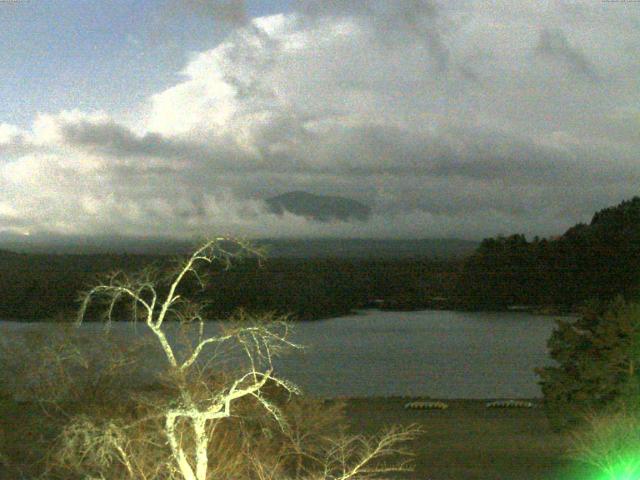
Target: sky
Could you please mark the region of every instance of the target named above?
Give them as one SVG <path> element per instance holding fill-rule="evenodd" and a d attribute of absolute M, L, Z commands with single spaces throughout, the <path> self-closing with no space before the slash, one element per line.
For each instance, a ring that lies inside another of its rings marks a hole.
<path fill-rule="evenodd" d="M 0 232 L 191 237 L 204 234 L 273 237 L 482 238 L 499 234 L 556 235 L 578 222 L 588 222 L 595 211 L 640 194 L 640 3 L 629 1 L 556 1 L 299 0 L 279 1 L 205 0 L 16 0 L 0 2 Z M 365 221 L 318 222 L 293 215 L 275 215 L 268 212 L 263 199 L 293 190 L 348 197 L 370 206 L 373 214 Z"/>

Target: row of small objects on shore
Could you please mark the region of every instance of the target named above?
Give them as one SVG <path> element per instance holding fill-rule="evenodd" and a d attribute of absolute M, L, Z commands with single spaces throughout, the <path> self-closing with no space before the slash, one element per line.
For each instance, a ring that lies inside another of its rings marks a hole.
<path fill-rule="evenodd" d="M 494 401 L 486 403 L 486 408 L 533 408 L 534 406 L 532 402 L 515 400 L 505 400 L 501 401 Z M 413 401 L 405 404 L 404 409 L 434 409 L 443 410 L 449 408 L 446 403 L 439 401 Z"/>
<path fill-rule="evenodd" d="M 448 408 L 448 405 L 446 403 L 439 401 L 413 401 L 405 404 L 404 409 L 436 409 L 443 410 Z"/>
<path fill-rule="evenodd" d="M 525 401 L 511 400 L 506 400 L 502 401 L 495 401 L 487 403 L 486 406 L 488 408 L 533 408 L 534 406 L 532 402 Z"/>

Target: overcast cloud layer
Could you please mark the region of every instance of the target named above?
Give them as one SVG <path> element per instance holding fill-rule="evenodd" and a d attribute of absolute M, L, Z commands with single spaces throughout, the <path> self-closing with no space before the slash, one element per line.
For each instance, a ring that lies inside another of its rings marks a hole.
<path fill-rule="evenodd" d="M 578 221 L 588 221 L 594 211 L 640 193 L 640 5 L 632 3 L 584 2 L 463 2 L 318 0 L 297 2 L 297 11 L 251 20 L 242 1 L 193 1 L 187 7 L 231 26 L 227 39 L 209 51 L 198 52 L 185 66 L 178 84 L 149 98 L 146 106 L 121 119 L 104 112 L 70 111 L 41 113 L 27 130 L 0 121 L 0 230 L 178 236 L 209 232 L 256 236 L 457 237 L 476 239 L 500 233 L 557 234 Z M 316 223 L 294 216 L 267 215 L 261 199 L 292 190 L 351 197 L 371 206 L 374 213 L 367 222 Z"/>

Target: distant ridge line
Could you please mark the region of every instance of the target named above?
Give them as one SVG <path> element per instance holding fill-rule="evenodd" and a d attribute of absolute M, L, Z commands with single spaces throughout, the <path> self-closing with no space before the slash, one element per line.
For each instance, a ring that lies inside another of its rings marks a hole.
<path fill-rule="evenodd" d="M 408 258 L 413 257 L 454 258 L 471 254 L 478 246 L 479 242 L 466 240 L 441 238 L 431 239 L 379 239 L 355 238 L 351 239 L 331 238 L 292 238 L 286 239 L 265 238 L 252 240 L 254 244 L 266 247 L 268 257 L 277 258 Z M 0 236 L 0 255 L 25 253 L 36 254 L 119 254 L 168 255 L 185 254 L 191 251 L 195 241 L 160 238 L 118 237 L 35 237 Z"/>

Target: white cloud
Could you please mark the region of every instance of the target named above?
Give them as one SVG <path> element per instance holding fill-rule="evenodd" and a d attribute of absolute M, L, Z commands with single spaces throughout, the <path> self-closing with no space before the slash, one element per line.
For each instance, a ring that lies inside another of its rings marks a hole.
<path fill-rule="evenodd" d="M 5 123 L 0 123 L 0 145 L 7 145 L 13 143 L 18 138 L 22 136 L 22 130 L 15 126 Z"/>

